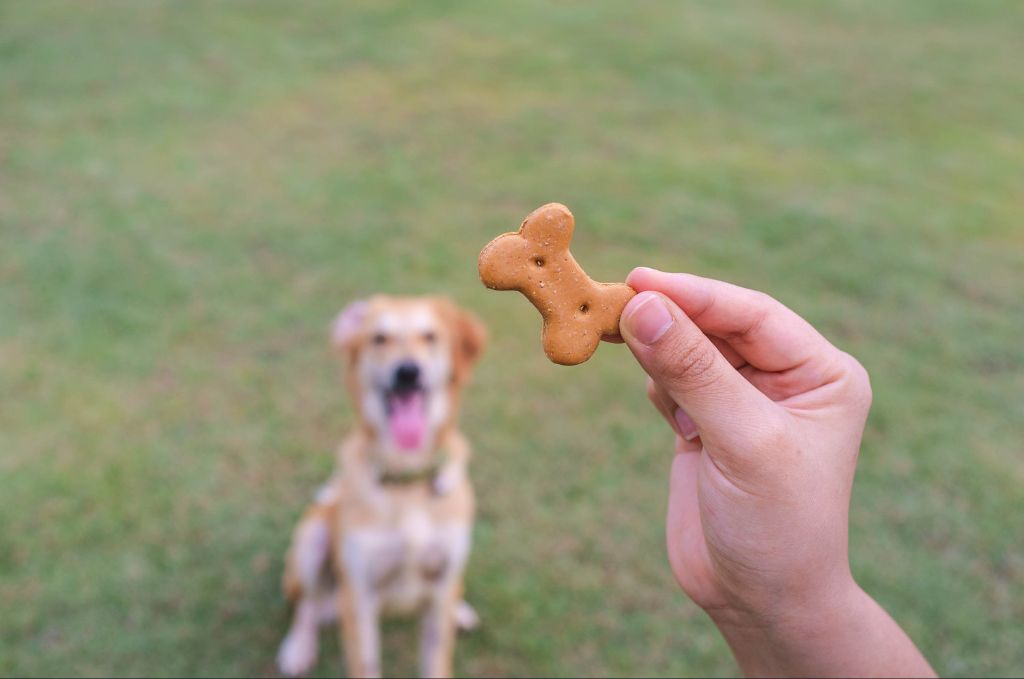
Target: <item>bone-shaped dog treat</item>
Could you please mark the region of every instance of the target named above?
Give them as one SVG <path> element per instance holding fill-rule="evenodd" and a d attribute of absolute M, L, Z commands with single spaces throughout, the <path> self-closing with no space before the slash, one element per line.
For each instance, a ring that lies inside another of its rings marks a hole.
<path fill-rule="evenodd" d="M 624 283 L 599 283 L 591 279 L 576 262 L 569 250 L 574 228 L 574 218 L 566 206 L 551 202 L 535 210 L 527 216 L 518 232 L 504 234 L 491 241 L 480 253 L 478 264 L 481 280 L 489 288 L 497 290 L 517 290 L 526 296 L 540 312 L 543 318 L 543 347 L 550 361 L 564 365 L 575 365 L 586 361 L 595 351 L 603 335 L 617 335 L 620 316 L 628 300 L 637 293 Z"/>

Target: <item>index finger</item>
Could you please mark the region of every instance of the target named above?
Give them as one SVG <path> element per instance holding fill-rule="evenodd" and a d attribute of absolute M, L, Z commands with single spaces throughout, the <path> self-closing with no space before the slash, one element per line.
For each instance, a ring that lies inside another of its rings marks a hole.
<path fill-rule="evenodd" d="M 626 282 L 639 292 L 650 290 L 661 292 L 677 304 L 705 334 L 723 340 L 750 364 L 763 371 L 779 372 L 827 359 L 840 352 L 804 319 L 784 305 L 766 294 L 720 281 L 683 273 L 668 273 L 640 266 L 631 272 Z"/>

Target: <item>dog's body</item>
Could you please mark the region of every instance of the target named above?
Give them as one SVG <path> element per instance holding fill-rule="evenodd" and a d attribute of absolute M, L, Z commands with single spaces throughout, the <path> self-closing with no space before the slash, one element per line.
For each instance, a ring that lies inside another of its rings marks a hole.
<path fill-rule="evenodd" d="M 357 408 L 359 424 L 339 447 L 339 470 L 298 523 L 286 560 L 284 589 L 295 608 L 293 622 L 277 656 L 281 671 L 293 675 L 307 672 L 316 662 L 318 626 L 341 616 L 343 646 L 350 677 L 380 675 L 379 617 L 387 613 L 421 615 L 420 663 L 422 676 L 450 676 L 456 627 L 475 627 L 476 615 L 462 599 L 462 574 L 469 553 L 475 498 L 466 471 L 471 449 L 456 424 L 459 395 L 484 342 L 484 328 L 474 317 L 442 299 L 378 297 L 351 305 L 336 320 L 332 340 L 347 362 L 349 389 Z"/>

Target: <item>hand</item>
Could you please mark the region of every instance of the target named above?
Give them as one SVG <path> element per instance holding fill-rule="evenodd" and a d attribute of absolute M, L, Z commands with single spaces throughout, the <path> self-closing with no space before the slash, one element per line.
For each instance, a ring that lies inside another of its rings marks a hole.
<path fill-rule="evenodd" d="M 872 394 L 867 373 L 853 357 L 835 348 L 801 317 L 767 295 L 713 280 L 640 268 L 626 280 L 639 294 L 625 307 L 619 332 L 649 376 L 648 396 L 676 433 L 676 455 L 672 464 L 666 540 L 672 570 L 682 588 L 720 627 L 747 673 L 931 673 L 929 666 L 894 622 L 854 582 L 848 564 L 848 511 L 855 466 Z M 860 640 L 885 664 L 874 668 L 858 664 L 865 656 Z M 892 658 L 885 654 L 899 640 Z"/>

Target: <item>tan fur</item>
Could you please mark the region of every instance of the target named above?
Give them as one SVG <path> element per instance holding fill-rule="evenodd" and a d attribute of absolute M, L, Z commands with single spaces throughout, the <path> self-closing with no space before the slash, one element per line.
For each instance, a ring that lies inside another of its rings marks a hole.
<path fill-rule="evenodd" d="M 302 527 L 313 521 L 324 521 L 328 526 L 329 534 L 334 534 L 339 509 L 337 501 L 332 501 L 327 503 L 315 503 L 307 508 L 293 532 L 292 541 L 285 559 L 285 568 L 282 578 L 282 589 L 289 603 L 294 604 L 301 598 L 303 591 L 303 587 L 300 575 L 297 571 L 296 557 L 295 553 L 298 535 Z M 332 555 L 328 551 L 328 562 L 325 569 L 333 572 L 336 568 Z"/>
<path fill-rule="evenodd" d="M 462 575 L 474 513 L 474 495 L 466 470 L 471 450 L 457 425 L 458 403 L 472 366 L 483 350 L 487 335 L 481 321 L 444 298 L 373 298 L 338 322 L 333 341 L 346 367 L 346 384 L 357 412 L 357 425 L 338 448 L 338 471 L 323 497 L 307 509 L 295 530 L 286 559 L 282 588 L 295 607 L 294 623 L 279 652 L 279 664 L 284 674 L 308 673 L 316 657 L 315 625 L 329 618 L 323 607 L 335 607 L 341 622 L 342 641 L 349 677 L 380 676 L 378 615 L 389 613 L 420 613 L 422 630 L 421 669 L 422 676 L 451 676 L 457 619 L 476 619 L 472 609 L 462 601 Z M 371 415 L 362 406 L 374 398 L 359 370 L 388 365 L 407 357 L 447 368 L 442 404 L 446 405 L 443 421 L 436 423 L 432 448 L 426 456 L 407 456 L 388 449 Z M 444 463 L 434 479 L 399 485 L 381 484 L 381 470 L 408 467 L 444 451 Z M 376 322 L 396 319 L 401 328 L 385 341 L 374 340 Z M 329 540 L 325 559 L 320 558 L 323 537 Z M 408 331 L 416 323 L 426 324 L 427 330 Z"/>

